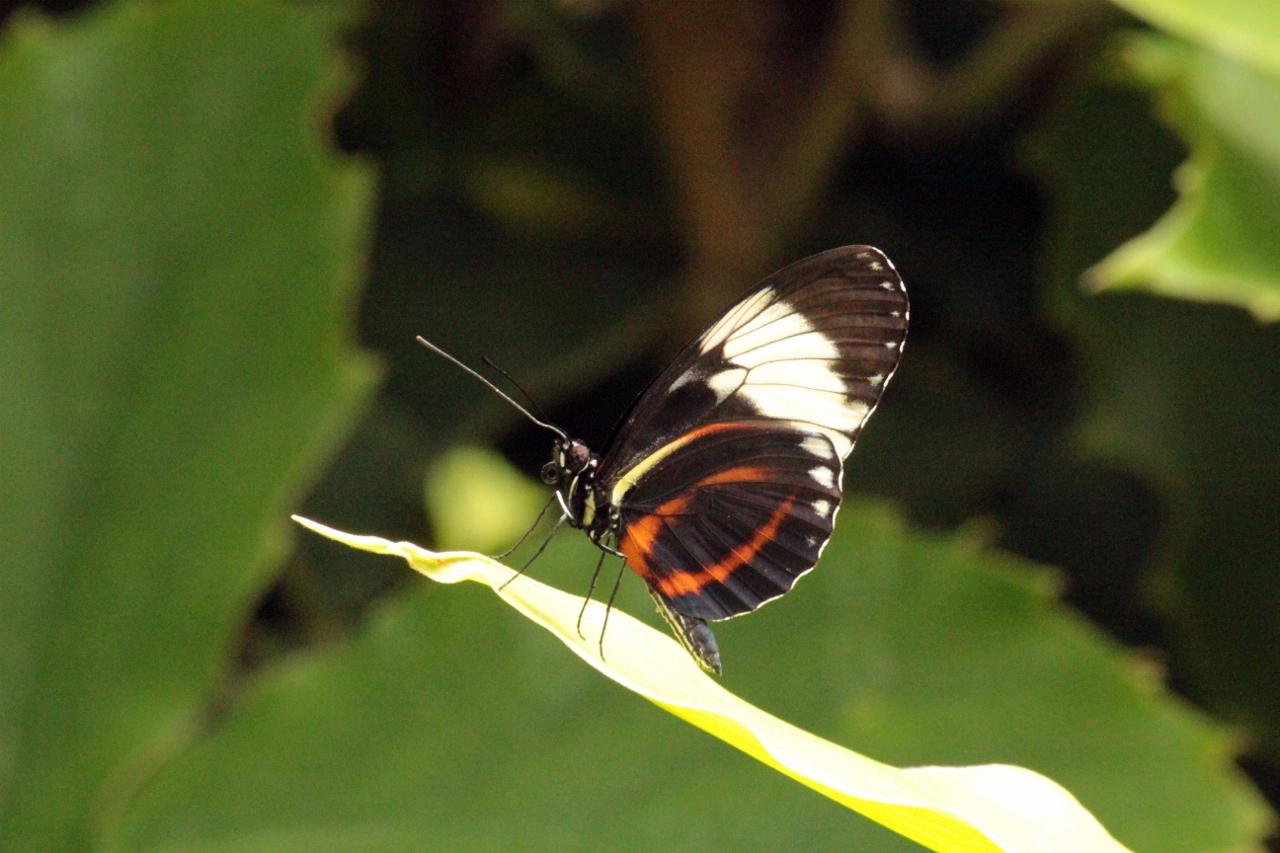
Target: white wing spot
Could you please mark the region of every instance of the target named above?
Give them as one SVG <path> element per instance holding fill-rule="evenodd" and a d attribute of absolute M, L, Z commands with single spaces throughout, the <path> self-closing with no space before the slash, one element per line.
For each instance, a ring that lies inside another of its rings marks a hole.
<path fill-rule="evenodd" d="M 895 341 L 890 341 L 885 344 L 888 349 L 896 349 L 899 344 Z"/>
<path fill-rule="evenodd" d="M 822 459 L 831 460 L 835 454 L 829 441 L 816 436 L 811 436 L 804 439 L 801 443 L 801 447 L 807 452 Z"/>
<path fill-rule="evenodd" d="M 848 433 L 837 431 L 833 428 L 819 426 L 818 430 L 830 440 L 838 458 L 842 459 L 846 458 L 853 448 L 853 443 Z M 814 429 L 814 423 L 796 420 L 790 420 L 791 426 L 803 431 L 810 431 Z M 856 432 L 865 418 L 865 413 L 863 417 L 849 432 Z M 866 414 L 870 411 L 867 407 L 859 403 L 850 402 L 850 405 L 859 405 Z"/>
<path fill-rule="evenodd" d="M 798 386 L 816 391 L 840 394 L 846 394 L 846 384 L 842 377 L 831 371 L 828 360 L 823 359 L 803 359 L 773 361 L 751 368 L 747 381 L 750 386 Z"/>
<path fill-rule="evenodd" d="M 723 370 L 711 376 L 707 381 L 707 386 L 715 393 L 717 405 L 741 388 L 749 372 L 742 368 Z"/>
<path fill-rule="evenodd" d="M 806 540 L 808 546 L 812 548 L 818 546 L 818 540 L 816 536 L 809 536 Z"/>
<path fill-rule="evenodd" d="M 855 436 L 870 412 L 868 404 L 850 396 L 850 385 L 841 373 L 841 349 L 790 302 L 778 299 L 774 289 L 766 287 L 744 299 L 703 334 L 697 345 L 703 356 L 721 349 L 726 362 L 723 369 L 705 379 L 695 374 L 679 379 L 677 385 L 700 380 L 715 394 L 717 405 L 733 397 L 763 417 L 783 420 L 806 432 L 818 431 L 830 441 L 830 446 L 814 452 L 821 459 L 834 461 L 848 456 Z M 884 265 L 883 258 L 871 251 L 859 253 L 858 257 Z M 831 485 L 838 474 L 823 470 L 820 481 Z M 885 377 L 872 378 L 872 387 L 883 385 Z M 892 290 L 894 282 L 883 282 L 882 286 Z"/>
<path fill-rule="evenodd" d="M 881 284 L 882 288 L 887 290 L 891 290 L 895 289 L 895 284 L 890 281 L 886 281 Z"/>
<path fill-rule="evenodd" d="M 835 370 L 839 363 L 840 349 L 827 337 L 814 329 L 807 319 L 783 300 L 768 307 L 724 343 L 724 350 L 731 363 L 749 371 L 739 393 L 762 416 L 806 423 L 809 430 L 816 426 L 830 433 L 832 443 L 841 456 L 847 453 L 849 442 L 846 436 L 858 430 L 867 413 L 867 406 L 849 398 L 845 381 Z"/>
<path fill-rule="evenodd" d="M 883 265 L 878 261 L 873 261 L 869 263 L 869 268 L 875 271 L 879 271 L 883 270 Z"/>
<path fill-rule="evenodd" d="M 811 478 L 823 486 L 829 488 L 834 487 L 834 477 L 830 469 L 822 466 L 817 466 L 808 472 Z"/>
<path fill-rule="evenodd" d="M 752 367 L 768 361 L 809 357 L 821 357 L 830 358 L 838 355 L 838 350 L 823 336 L 817 333 L 803 315 L 794 312 L 786 302 L 778 302 L 768 307 L 737 330 L 725 341 L 724 350 L 725 356 L 739 366 Z"/>
<path fill-rule="evenodd" d="M 872 256 L 870 252 L 862 251 L 864 252 L 860 252 L 855 256 L 859 259 L 865 259 Z"/>
<path fill-rule="evenodd" d="M 883 384 L 885 378 L 883 374 L 877 374 L 867 378 L 868 383 L 873 387 L 877 387 Z"/>
<path fill-rule="evenodd" d="M 815 514 L 820 518 L 827 518 L 831 510 L 831 503 L 825 499 L 819 499 L 813 503 L 812 507 Z"/>
<path fill-rule="evenodd" d="M 800 422 L 840 433 L 851 434 L 859 429 L 868 412 L 867 406 L 860 401 L 850 400 L 844 392 L 818 391 L 803 387 L 785 386 L 753 386 L 749 381 L 741 391 L 762 416 Z"/>
<path fill-rule="evenodd" d="M 902 316 L 902 312 L 895 310 L 890 312 L 890 316 L 897 317 L 898 317 Z"/>

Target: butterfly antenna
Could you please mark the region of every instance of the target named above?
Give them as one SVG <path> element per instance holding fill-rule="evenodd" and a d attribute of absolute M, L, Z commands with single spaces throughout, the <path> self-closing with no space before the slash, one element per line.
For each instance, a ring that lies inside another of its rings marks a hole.
<path fill-rule="evenodd" d="M 545 413 L 531 395 L 507 371 L 500 367 L 487 356 L 482 356 L 482 361 L 488 366 L 499 373 L 515 386 L 530 404 L 534 411 L 542 418 L 546 420 Z"/>
<path fill-rule="evenodd" d="M 522 413 L 531 421 L 537 425 L 555 433 L 564 440 L 568 440 L 567 434 L 558 428 L 537 418 L 521 405 L 483 376 L 459 360 L 421 336 L 417 336 L 417 341 L 429 349 L 453 363 L 480 381 Z"/>

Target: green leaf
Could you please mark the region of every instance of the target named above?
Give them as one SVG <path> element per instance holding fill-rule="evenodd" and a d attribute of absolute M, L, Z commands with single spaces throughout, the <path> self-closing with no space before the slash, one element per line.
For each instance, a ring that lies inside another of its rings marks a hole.
<path fill-rule="evenodd" d="M 1171 33 L 1225 55 L 1237 58 L 1272 76 L 1280 77 L 1280 19 L 1273 0 L 1113 0 L 1120 6 L 1135 15 Z"/>
<path fill-rule="evenodd" d="M 0 341 L 0 445 L 7 450 L 0 483 L 0 849 L 51 851 L 90 848 L 147 776 L 191 738 L 226 669 L 231 644 L 287 541 L 278 518 L 344 431 L 371 382 L 370 366 L 349 356 L 345 342 L 370 194 L 369 176 L 326 153 L 321 121 L 332 106 L 340 71 L 333 49 L 343 18 L 332 8 L 255 0 L 178 0 L 172 3 L 110 3 L 60 25 L 27 13 L 10 20 L 0 52 Z"/>
<path fill-rule="evenodd" d="M 1266 75 L 1221 54 L 1163 37 L 1147 36 L 1132 39 L 1125 53 L 1128 65 L 1155 91 L 1162 114 L 1191 147 L 1191 158 L 1176 173 L 1180 199 L 1151 230 L 1125 243 L 1090 272 L 1093 283 L 1105 287 L 1146 287 L 1162 295 L 1243 306 L 1263 320 L 1280 319 L 1280 179 L 1280 78 Z"/>

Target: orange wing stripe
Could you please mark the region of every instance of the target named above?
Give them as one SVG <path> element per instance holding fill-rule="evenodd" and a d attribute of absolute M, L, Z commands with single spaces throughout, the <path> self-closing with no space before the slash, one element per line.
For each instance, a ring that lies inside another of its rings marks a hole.
<path fill-rule="evenodd" d="M 648 563 L 656 540 L 665 525 L 664 517 L 681 514 L 689 507 L 697 488 L 737 482 L 759 482 L 767 479 L 770 469 L 758 466 L 739 466 L 702 479 L 689 491 L 664 503 L 628 527 L 619 548 L 626 557 L 629 566 L 656 589 L 670 598 L 695 593 L 711 582 L 722 582 L 739 568 L 750 563 L 760 551 L 774 536 L 793 506 L 794 497 L 787 498 L 771 516 L 768 522 L 754 533 L 749 541 L 734 549 L 719 562 L 696 571 L 680 570 L 668 577 L 657 578 Z"/>
<path fill-rule="evenodd" d="M 772 515 L 768 523 L 756 531 L 750 540 L 742 546 L 733 550 L 722 560 L 697 572 L 685 571 L 657 580 L 655 585 L 659 591 L 669 597 L 695 593 L 710 582 L 722 582 L 739 568 L 750 563 L 764 546 L 773 538 L 782 522 L 788 515 L 794 499 L 789 497 Z"/>
<path fill-rule="evenodd" d="M 619 549 L 626 556 L 628 565 L 648 582 L 653 582 L 653 574 L 648 564 L 648 559 L 652 552 L 654 542 L 664 526 L 663 516 L 682 514 L 692 500 L 692 494 L 688 493 L 659 506 L 653 513 L 646 515 L 633 524 L 628 526 L 625 537 L 619 545 Z"/>
<path fill-rule="evenodd" d="M 705 478 L 701 480 L 696 484 L 695 488 L 705 486 L 741 482 L 756 482 L 767 481 L 773 470 L 762 466 L 739 466 Z"/>

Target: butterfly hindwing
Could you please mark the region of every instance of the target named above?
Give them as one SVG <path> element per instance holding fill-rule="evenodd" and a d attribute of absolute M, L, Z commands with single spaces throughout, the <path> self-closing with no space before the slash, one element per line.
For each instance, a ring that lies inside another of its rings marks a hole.
<path fill-rule="evenodd" d="M 717 621 L 752 610 L 785 592 L 815 564 L 830 534 L 840 499 L 840 460 L 825 434 L 756 420 L 708 424 L 677 440 L 677 445 L 644 471 L 619 504 L 619 547 L 634 570 L 681 614 Z"/>

